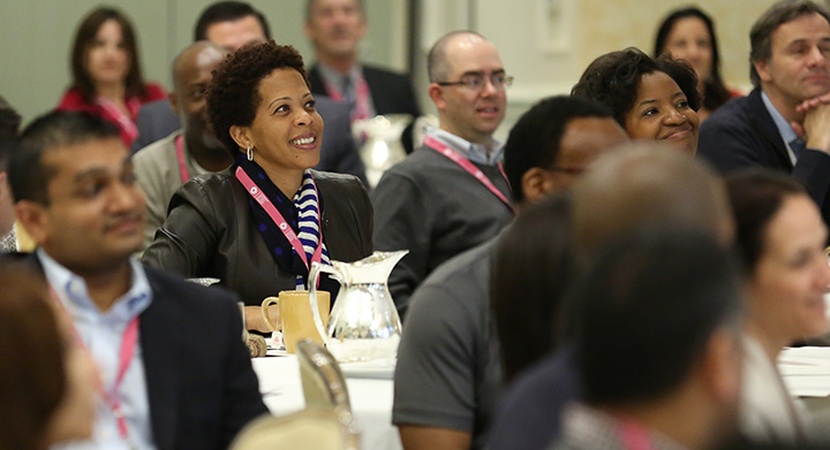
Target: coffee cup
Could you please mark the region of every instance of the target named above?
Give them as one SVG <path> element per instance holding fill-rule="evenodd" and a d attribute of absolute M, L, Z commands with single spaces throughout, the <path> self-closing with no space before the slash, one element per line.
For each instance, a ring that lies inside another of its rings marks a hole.
<path fill-rule="evenodd" d="M 272 304 L 278 305 L 279 317 L 284 344 L 288 353 L 296 353 L 296 343 L 303 339 L 311 339 L 315 342 L 322 345 L 324 341 L 317 330 L 309 304 L 308 291 L 287 290 L 280 292 L 278 297 L 267 297 L 262 303 L 262 310 L 263 318 L 268 327 L 274 332 L 279 328 L 273 322 L 268 313 L 268 307 Z M 328 323 L 330 305 L 330 296 L 328 292 L 318 291 L 317 296 L 319 312 L 326 327 Z"/>

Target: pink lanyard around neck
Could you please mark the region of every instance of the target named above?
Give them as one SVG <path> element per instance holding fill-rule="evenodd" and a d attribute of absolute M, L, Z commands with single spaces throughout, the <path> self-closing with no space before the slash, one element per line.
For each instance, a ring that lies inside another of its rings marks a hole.
<path fill-rule="evenodd" d="M 235 174 L 236 178 L 242 183 L 249 195 L 255 199 L 263 208 L 272 220 L 277 226 L 303 262 L 309 271 L 311 264 L 310 264 L 302 244 L 294 231 L 282 215 L 264 193 L 241 167 L 237 167 Z M 319 235 L 318 244 L 312 256 L 311 263 L 316 262 L 321 262 L 322 256 L 323 242 L 322 227 L 318 224 Z M 318 217 L 323 216 L 320 211 Z M 318 211 L 319 211 L 319 200 L 318 201 Z M 317 197 L 319 199 L 319 192 Z"/>
<path fill-rule="evenodd" d="M 652 447 L 648 433 L 644 427 L 630 421 L 622 421 L 618 424 L 617 433 L 623 444 L 625 449 L 630 450 L 652 450 Z"/>
<path fill-rule="evenodd" d="M 370 110 L 369 106 L 370 92 L 368 85 L 362 75 L 356 78 L 354 87 L 355 91 L 355 106 L 350 115 L 352 121 L 360 120 L 369 118 L 369 114 Z M 345 101 L 344 94 L 337 88 L 326 81 L 325 86 L 328 96 L 337 102 L 341 102 Z"/>
<path fill-rule="evenodd" d="M 132 361 L 138 341 L 139 321 L 139 316 L 136 316 L 128 322 L 122 338 L 119 354 L 119 361 L 117 373 L 111 390 L 108 393 L 102 384 L 98 386 L 102 394 L 108 403 L 115 418 L 119 434 L 122 439 L 129 443 L 129 434 L 125 418 L 122 413 L 119 392 L 122 383 L 128 369 Z M 53 288 L 49 286 L 50 292 L 55 302 L 58 304 L 70 323 L 73 335 L 76 341 L 83 351 L 93 360 L 92 354 L 84 343 L 68 311 L 65 306 L 60 300 Z"/>
<path fill-rule="evenodd" d="M 131 117 L 124 113 L 108 99 L 99 96 L 96 101 L 99 106 L 107 112 L 107 114 L 117 121 L 120 127 L 128 137 L 131 142 L 137 138 L 139 133 L 137 128 Z M 134 99 L 128 99 L 125 106 L 130 110 L 132 114 L 135 114 L 140 106 L 140 103 Z"/>
<path fill-rule="evenodd" d="M 477 167 L 474 164 L 440 141 L 431 136 L 425 136 L 424 141 L 425 145 L 448 158 L 474 177 L 499 199 L 515 214 L 516 211 L 514 206 L 504 194 L 496 188 L 489 178 Z M 503 170 L 501 162 L 497 164 L 501 174 L 509 186 L 509 182 Z"/>
<path fill-rule="evenodd" d="M 176 153 L 180 176 L 183 184 L 188 181 L 190 177 L 189 172 L 186 166 L 185 162 L 185 158 L 183 146 L 183 135 L 178 135 L 175 140 Z"/>

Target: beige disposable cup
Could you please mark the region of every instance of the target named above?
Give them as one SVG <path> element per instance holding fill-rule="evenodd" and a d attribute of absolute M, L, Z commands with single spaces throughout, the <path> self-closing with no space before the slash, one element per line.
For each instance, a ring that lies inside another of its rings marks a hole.
<path fill-rule="evenodd" d="M 319 344 L 324 344 L 324 340 L 319 334 L 309 304 L 308 291 L 287 290 L 279 292 L 279 297 L 267 297 L 262 304 L 262 312 L 266 323 L 272 330 L 276 328 L 267 314 L 267 308 L 272 304 L 278 304 L 279 314 L 284 344 L 288 353 L 296 353 L 296 343 L 303 339 L 308 338 Z M 330 294 L 325 291 L 317 291 L 318 308 L 325 328 L 328 324 L 330 303 Z"/>

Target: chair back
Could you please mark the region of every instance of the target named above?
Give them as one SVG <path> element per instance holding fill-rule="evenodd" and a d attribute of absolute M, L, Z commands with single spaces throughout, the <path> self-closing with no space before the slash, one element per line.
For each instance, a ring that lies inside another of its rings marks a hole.
<path fill-rule="evenodd" d="M 349 429 L 350 433 L 356 438 L 353 443 L 356 450 L 360 428 L 353 415 L 347 385 L 344 377 L 337 361 L 325 347 L 309 339 L 304 339 L 297 343 L 297 355 L 299 362 L 302 386 L 306 404 L 306 408 L 327 410 L 336 414 L 341 424 Z"/>
<path fill-rule="evenodd" d="M 357 437 L 348 426 L 344 425 L 333 410 L 307 409 L 294 413 L 277 417 L 267 415 L 259 417 L 246 426 L 238 435 L 231 445 L 229 450 L 266 450 L 281 449 L 304 450 L 357 450 Z"/>
<path fill-rule="evenodd" d="M 351 407 L 349 395 L 345 379 L 335 358 L 322 346 L 310 340 L 306 339 L 297 343 L 297 356 L 299 360 L 303 390 L 307 408 L 314 407 L 325 409 L 345 410 L 351 413 Z"/>

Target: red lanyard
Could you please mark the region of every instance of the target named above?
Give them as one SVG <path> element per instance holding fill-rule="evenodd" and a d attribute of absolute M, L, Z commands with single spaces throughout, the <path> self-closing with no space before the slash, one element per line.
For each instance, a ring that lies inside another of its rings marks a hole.
<path fill-rule="evenodd" d="M 181 179 L 183 184 L 190 179 L 189 173 L 185 164 L 185 159 L 183 145 L 183 134 L 176 137 L 175 141 L 177 160 Z"/>
<path fill-rule="evenodd" d="M 442 142 L 431 136 L 424 136 L 424 144 L 428 147 L 447 157 L 473 176 L 491 192 L 497 197 L 515 214 L 515 208 L 503 193 L 499 191 L 486 175 L 477 167 L 471 162 L 457 153 Z M 509 185 L 506 175 L 503 170 L 501 162 L 497 165 L 502 176 Z"/>
<path fill-rule="evenodd" d="M 368 85 L 363 76 L 358 76 L 355 82 L 355 106 L 351 113 L 351 121 L 369 118 L 369 105 L 370 91 Z M 338 88 L 336 88 L 329 83 L 325 83 L 326 90 L 329 97 L 338 102 L 346 101 L 343 95 Z"/>
<path fill-rule="evenodd" d="M 649 436 L 645 428 L 638 424 L 628 421 L 621 421 L 618 426 L 617 433 L 626 449 L 631 450 L 651 450 L 652 448 Z"/>
<path fill-rule="evenodd" d="M 99 388 L 109 404 L 115 418 L 120 437 L 126 441 L 129 441 L 127 424 L 121 410 L 120 396 L 118 394 L 125 375 L 132 361 L 137 344 L 139 327 L 139 317 L 137 316 L 128 322 L 122 340 L 119 355 L 119 361 L 117 373 L 111 391 L 107 392 L 103 385 L 99 383 Z M 78 344 L 87 354 L 90 358 L 94 360 L 89 350 L 81 338 L 68 311 L 59 298 L 52 287 L 50 285 L 50 290 L 53 297 L 64 312 L 71 325 L 73 334 Z"/>
<path fill-rule="evenodd" d="M 131 142 L 137 138 L 139 133 L 137 128 L 131 117 L 125 114 L 109 100 L 99 96 L 96 101 L 98 105 L 102 107 L 106 113 L 116 120 L 121 128 L 129 138 Z M 126 106 L 134 116 L 141 104 L 134 98 L 126 101 Z"/>
<path fill-rule="evenodd" d="M 248 193 L 260 204 L 288 241 L 292 246 L 307 268 L 310 270 L 310 264 L 306 255 L 305 249 L 294 231 L 270 200 L 240 166 L 236 168 L 235 174 L 236 178 L 242 183 Z M 321 263 L 323 243 L 322 228 L 318 223 L 319 235 L 318 244 L 312 256 L 311 263 L 316 262 Z M 319 200 L 319 193 L 317 197 Z"/>

